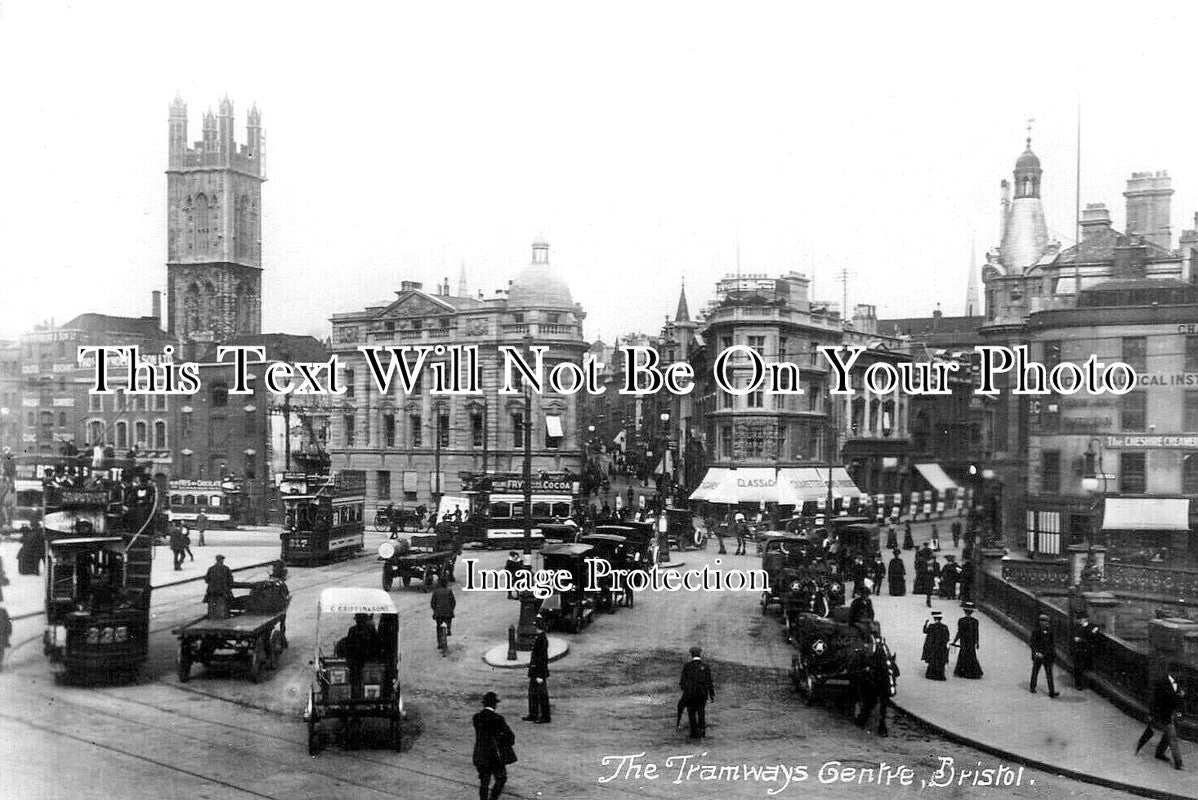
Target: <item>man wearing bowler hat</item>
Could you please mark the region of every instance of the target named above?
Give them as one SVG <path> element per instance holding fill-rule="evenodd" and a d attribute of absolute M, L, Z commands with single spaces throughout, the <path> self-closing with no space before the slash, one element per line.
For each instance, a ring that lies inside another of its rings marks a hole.
<path fill-rule="evenodd" d="M 499 699 L 495 692 L 491 691 L 484 694 L 482 702 L 483 708 L 473 716 L 472 721 L 476 737 L 472 759 L 479 776 L 479 800 L 497 800 L 505 785 L 507 778 L 506 765 L 517 761 L 514 751 L 514 735 L 503 716 L 498 713 L 496 709 Z"/>

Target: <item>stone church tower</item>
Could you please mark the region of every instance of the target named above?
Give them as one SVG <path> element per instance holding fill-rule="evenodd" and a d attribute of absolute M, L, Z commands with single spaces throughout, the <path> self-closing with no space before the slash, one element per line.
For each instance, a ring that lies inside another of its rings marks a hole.
<path fill-rule="evenodd" d="M 212 359 L 216 345 L 261 332 L 261 186 L 265 179 L 262 161 L 263 138 L 259 113 L 255 105 L 248 113 L 246 144 L 235 143 L 233 105 L 227 96 L 221 101 L 217 116 L 210 109 L 203 118 L 202 139 L 189 146 L 187 140 L 187 107 L 178 95 L 170 106 L 169 122 L 167 299 L 168 329 L 178 339 L 187 358 Z"/>

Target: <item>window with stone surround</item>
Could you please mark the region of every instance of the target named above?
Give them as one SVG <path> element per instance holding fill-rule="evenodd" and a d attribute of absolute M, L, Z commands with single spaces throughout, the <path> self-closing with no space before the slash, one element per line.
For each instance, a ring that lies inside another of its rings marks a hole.
<path fill-rule="evenodd" d="M 1142 431 L 1147 429 L 1146 408 L 1146 391 L 1134 391 L 1123 396 L 1121 402 L 1120 426 L 1123 431 Z"/>
<path fill-rule="evenodd" d="M 1146 453 L 1140 453 L 1124 452 L 1119 454 L 1119 490 L 1124 493 L 1143 494 L 1146 490 Z"/>

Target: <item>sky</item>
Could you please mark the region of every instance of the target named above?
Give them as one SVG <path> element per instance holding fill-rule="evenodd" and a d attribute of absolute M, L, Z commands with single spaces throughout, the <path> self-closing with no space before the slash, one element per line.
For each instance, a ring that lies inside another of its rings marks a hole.
<path fill-rule="evenodd" d="M 464 262 L 471 291 L 500 289 L 530 260 L 532 239 L 543 234 L 551 244 L 550 258 L 586 311 L 587 339 L 659 329 L 685 279 L 692 312 L 702 307 L 725 274 L 805 272 L 814 279 L 814 295 L 840 301 L 839 272 L 848 270 L 847 302 L 875 304 L 881 317 L 963 313 L 969 264 L 998 242 L 999 180 L 1009 177 L 1032 117 L 1033 147 L 1044 165 L 1043 191 L 1051 235 L 1067 245 L 1073 240 L 1078 109 L 1082 128 L 1081 202 L 1105 202 L 1122 229 L 1124 183 L 1132 171 L 1167 170 L 1173 177 L 1173 236 L 1193 226 L 1198 197 L 1191 91 L 1196 4 L 1016 3 L 833 4 L 577 3 L 65 3 L 48 0 L 0 0 L 0 336 L 13 337 L 50 318 L 61 323 L 82 312 L 148 315 L 151 290 L 165 288 L 167 111 L 177 91 L 189 103 L 189 142 L 200 138 L 200 116 L 227 92 L 236 107 L 239 142 L 251 101 L 262 111 L 268 180 L 263 189 L 264 330 L 328 336 L 330 315 L 389 300 L 404 279 L 456 282 Z"/>

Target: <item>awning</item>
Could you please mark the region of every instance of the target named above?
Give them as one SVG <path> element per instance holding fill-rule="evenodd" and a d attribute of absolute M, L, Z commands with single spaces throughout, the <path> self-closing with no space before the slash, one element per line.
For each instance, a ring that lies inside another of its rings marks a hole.
<path fill-rule="evenodd" d="M 703 480 L 690 496 L 689 500 L 708 500 L 707 495 L 720 484 L 728 470 L 725 468 L 713 467 L 709 468 Z"/>
<path fill-rule="evenodd" d="M 729 472 L 739 502 L 772 502 L 781 505 L 802 505 L 803 499 L 786 478 L 781 475 L 781 471 L 771 467 L 763 468 L 740 468 Z"/>
<path fill-rule="evenodd" d="M 546 415 L 545 418 L 547 435 L 551 437 L 562 438 L 564 434 L 561 422 L 561 417 L 556 415 Z"/>
<path fill-rule="evenodd" d="M 1170 531 L 1189 531 L 1189 500 L 1184 498 L 1106 498 L 1104 504 L 1104 515 L 1102 529 L 1107 530 Z"/>
<path fill-rule="evenodd" d="M 915 463 L 915 468 L 924 479 L 938 492 L 943 496 L 944 493 L 959 488 L 955 482 L 948 476 L 940 465 L 936 463 Z"/>
<path fill-rule="evenodd" d="M 781 471 L 784 477 L 793 488 L 803 502 L 817 502 L 822 499 L 826 498 L 827 488 L 827 482 L 818 469 L 806 468 L 785 468 Z"/>
<path fill-rule="evenodd" d="M 833 497 L 847 499 L 868 497 L 856 485 L 844 467 L 833 467 L 832 472 Z M 825 496 L 828 478 L 827 467 L 817 469 L 825 488 Z"/>
<path fill-rule="evenodd" d="M 724 504 L 736 504 L 740 502 L 740 496 L 732 470 L 724 470 L 717 484 L 706 492 L 704 499 L 711 503 Z"/>

